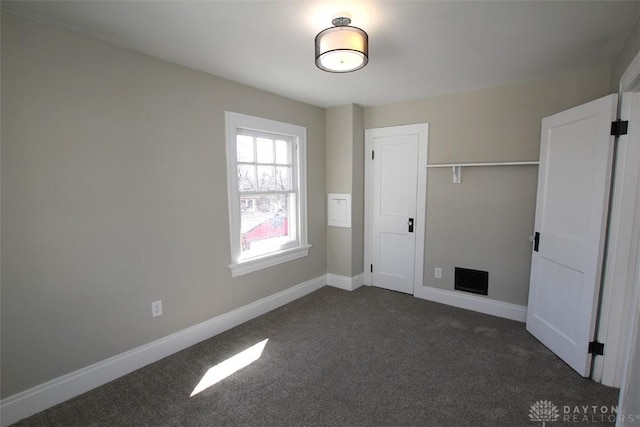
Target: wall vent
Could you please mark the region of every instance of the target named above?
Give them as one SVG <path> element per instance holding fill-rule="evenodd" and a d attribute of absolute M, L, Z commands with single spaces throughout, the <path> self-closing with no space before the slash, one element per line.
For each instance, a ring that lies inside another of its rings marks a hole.
<path fill-rule="evenodd" d="M 455 289 L 468 292 L 484 295 L 488 295 L 488 272 L 484 271 L 455 267 Z"/>

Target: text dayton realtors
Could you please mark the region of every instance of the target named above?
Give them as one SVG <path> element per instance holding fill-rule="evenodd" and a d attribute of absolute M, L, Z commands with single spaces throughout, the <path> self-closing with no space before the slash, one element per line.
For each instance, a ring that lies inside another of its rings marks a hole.
<path fill-rule="evenodd" d="M 618 408 L 615 406 L 606 406 L 588 405 L 584 406 L 578 405 L 574 406 L 564 405 L 562 408 L 562 421 L 565 422 L 579 423 L 586 422 L 615 422 L 618 418 L 621 421 L 630 422 L 640 421 L 640 414 L 634 415 L 618 414 Z"/>

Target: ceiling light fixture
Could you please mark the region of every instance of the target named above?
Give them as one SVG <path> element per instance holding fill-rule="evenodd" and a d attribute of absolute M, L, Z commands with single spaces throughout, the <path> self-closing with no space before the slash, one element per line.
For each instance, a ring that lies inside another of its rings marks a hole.
<path fill-rule="evenodd" d="M 334 18 L 332 22 L 334 26 L 321 31 L 315 38 L 315 62 L 318 68 L 328 72 L 343 73 L 355 71 L 364 67 L 368 62 L 368 36 L 366 32 L 359 28 L 350 26 L 351 18 L 342 13 Z"/>

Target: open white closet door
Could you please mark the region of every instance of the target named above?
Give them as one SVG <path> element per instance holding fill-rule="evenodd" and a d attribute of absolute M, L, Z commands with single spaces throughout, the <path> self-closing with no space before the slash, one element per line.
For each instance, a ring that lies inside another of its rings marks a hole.
<path fill-rule="evenodd" d="M 610 95 L 543 119 L 542 126 L 535 225 L 535 239 L 532 260 L 527 322 L 527 330 L 584 377 L 589 376 L 591 357 L 589 347 L 593 336 L 601 275 L 607 216 L 613 148 L 612 123 L 615 119 L 617 108 L 617 95 Z"/>

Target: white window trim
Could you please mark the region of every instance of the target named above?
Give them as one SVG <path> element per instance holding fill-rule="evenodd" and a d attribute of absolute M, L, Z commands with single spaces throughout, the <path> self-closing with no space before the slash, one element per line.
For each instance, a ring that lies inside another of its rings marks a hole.
<path fill-rule="evenodd" d="M 290 124 L 227 111 L 225 113 L 226 127 L 227 180 L 230 230 L 231 263 L 229 267 L 233 277 L 243 275 L 299 258 L 307 256 L 311 247 L 308 241 L 307 216 L 307 188 L 306 173 L 307 169 L 306 142 L 306 128 Z M 290 136 L 294 139 L 297 168 L 298 195 L 299 201 L 297 216 L 298 220 L 298 246 L 258 257 L 241 260 L 240 223 L 240 204 L 237 180 L 237 170 L 236 135 L 239 128 Z"/>

